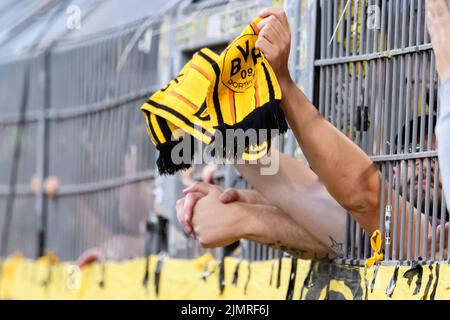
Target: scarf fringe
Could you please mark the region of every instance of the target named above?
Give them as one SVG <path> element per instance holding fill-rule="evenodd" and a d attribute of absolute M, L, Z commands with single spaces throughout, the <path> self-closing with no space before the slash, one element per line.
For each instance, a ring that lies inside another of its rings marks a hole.
<path fill-rule="evenodd" d="M 183 138 L 177 141 L 169 141 L 163 144 L 157 145 L 157 147 L 159 154 L 156 162 L 158 170 L 161 175 L 172 175 L 179 171 L 186 170 L 190 168 L 194 157 L 194 140 L 191 136 L 187 138 L 191 140 L 191 154 L 189 155 L 190 163 L 185 163 L 183 162 L 179 164 L 175 164 L 172 159 L 172 152 L 175 147 L 179 144 L 183 142 Z M 181 157 L 185 156 L 181 153 Z M 181 150 L 184 151 L 184 149 Z"/>
<path fill-rule="evenodd" d="M 222 150 L 222 155 L 227 159 L 242 157 L 243 153 L 250 153 L 250 147 L 254 147 L 260 145 L 265 142 L 269 142 L 268 147 L 270 149 L 270 142 L 273 138 L 271 130 L 279 130 L 277 135 L 286 133 L 288 128 L 284 113 L 280 106 L 281 100 L 273 100 L 254 110 L 242 121 L 233 125 L 221 124 L 214 129 L 216 129 L 216 133 L 211 143 L 212 149 L 213 150 L 212 155 L 215 156 L 214 151 L 218 150 Z M 249 130 L 256 130 L 258 134 L 246 136 L 245 139 L 244 146 L 239 146 L 238 144 L 239 136 L 234 136 L 232 141 L 226 141 L 227 137 L 227 130 L 241 130 L 245 133 Z M 258 130 L 267 130 L 267 135 L 260 135 Z"/>

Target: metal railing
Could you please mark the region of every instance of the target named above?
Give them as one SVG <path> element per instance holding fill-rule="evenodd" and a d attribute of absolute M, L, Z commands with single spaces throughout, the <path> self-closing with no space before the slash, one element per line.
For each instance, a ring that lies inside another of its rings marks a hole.
<path fill-rule="evenodd" d="M 448 216 L 439 182 L 439 167 L 434 139 L 433 121 L 439 110 L 438 95 L 438 79 L 435 70 L 435 60 L 426 27 L 425 0 L 398 1 L 393 0 L 351 1 L 320 1 L 319 25 L 320 29 L 320 52 L 314 64 L 319 77 L 315 99 L 321 114 L 362 148 L 381 169 L 382 183 L 387 185 L 387 193 L 381 193 L 380 230 L 384 235 L 386 222 L 385 209 L 390 206 L 392 210 L 391 218 L 393 222 L 389 232 L 385 234 L 385 261 L 409 262 L 414 260 L 435 261 L 449 260 L 443 249 L 444 233 L 436 240 L 437 220 L 443 226 Z M 371 254 L 368 236 L 356 222 L 349 216 L 347 224 L 346 262 L 359 264 Z M 422 217 L 431 220 L 431 229 L 426 223 L 424 233 L 420 235 L 420 224 L 406 224 L 406 214 L 412 220 L 414 214 L 418 220 Z M 436 241 L 441 242 L 440 250 L 436 253 Z M 434 238 L 428 246 L 428 234 Z"/>
<path fill-rule="evenodd" d="M 216 7 L 209 5 L 200 15 L 190 14 L 191 19 L 178 12 L 166 18 L 172 27 L 164 30 L 159 21 L 148 26 L 152 44 L 133 45 L 118 70 L 119 60 L 143 22 L 77 41 L 61 39 L 49 49 L 34 55 L 0 61 L 0 189 L 0 208 L 11 207 L 10 222 L 3 208 L 0 218 L 0 230 L 9 229 L 8 246 L 4 255 L 19 251 L 30 257 L 38 256 L 46 249 L 53 251 L 64 260 L 73 260 L 90 247 L 101 247 L 107 258 L 118 259 L 144 254 L 145 228 L 148 213 L 154 208 L 155 201 L 152 192 L 155 182 L 155 150 L 149 141 L 138 106 L 154 90 L 176 73 L 183 53 L 209 45 L 223 45 L 234 36 L 228 29 L 220 37 L 213 34 L 203 35 L 197 20 L 240 13 L 219 0 Z M 408 262 L 421 258 L 426 261 L 449 260 L 442 249 L 449 236 L 441 233 L 437 239 L 437 227 L 444 225 L 448 214 L 439 187 L 439 165 L 432 135 L 433 114 L 439 112 L 438 87 L 434 57 L 427 32 L 423 0 L 293 0 L 285 2 L 292 28 L 292 45 L 290 67 L 293 78 L 328 120 L 362 148 L 379 167 L 388 192 L 381 195 L 381 203 L 392 206 L 391 244 L 386 247 L 385 263 Z M 163 178 L 165 216 L 169 223 L 168 245 L 183 247 L 170 251 L 173 256 L 194 257 L 207 252 L 185 236 L 175 222 L 174 200 L 181 195 L 179 177 Z M 360 265 L 371 253 L 368 236 L 349 214 L 346 225 L 345 258 L 340 262 Z M 240 257 L 253 261 L 277 258 L 281 252 L 242 239 Z M 225 166 L 217 176 L 217 185 L 248 188 L 231 166 Z M 58 198 L 48 198 L 43 190 L 43 177 L 57 176 L 61 183 Z M 405 224 L 405 216 L 430 218 L 422 237 L 413 237 L 421 231 L 415 226 Z M 286 154 L 295 155 L 301 151 L 290 131 L 284 138 L 283 147 Z M 20 156 L 17 160 L 17 177 L 12 181 L 13 156 L 17 132 L 21 132 Z M 265 1 L 243 4 L 246 11 L 265 6 Z M 380 210 L 380 229 L 385 232 L 385 205 Z M 220 258 L 224 250 L 207 251 Z M 36 192 L 31 186 L 36 182 L 42 187 Z M 24 102 L 26 112 L 17 114 Z M 166 69 L 163 75 L 159 67 L 162 63 Z M 406 203 L 415 204 L 406 210 Z M 431 234 L 431 245 L 426 241 Z"/>
<path fill-rule="evenodd" d="M 95 247 L 101 248 L 107 259 L 120 259 L 144 255 L 145 221 L 153 205 L 152 189 L 155 166 L 155 150 L 151 145 L 138 107 L 160 84 L 157 70 L 159 35 L 155 32 L 147 48 L 136 46 L 130 51 L 120 71 L 117 67 L 120 55 L 142 23 L 137 23 L 111 33 L 96 34 L 95 40 L 88 38 L 77 41 L 65 41 L 61 37 L 46 50 L 14 59 L 7 57 L 0 65 L 0 137 L 0 230 L 8 230 L 8 235 L 3 237 L 4 255 L 20 252 L 28 257 L 38 257 L 50 249 L 64 260 L 74 260 L 86 250 Z M 46 196 L 44 179 L 56 176 L 61 185 L 56 198 Z M 21 131 L 20 157 L 14 160 L 12 150 L 18 145 L 16 135 Z M 11 186 L 10 180 L 14 161 L 18 161 L 17 178 Z M 160 21 L 148 25 L 147 30 L 158 29 Z M 26 105 L 24 114 L 17 113 L 21 103 Z M 30 98 L 23 102 L 24 94 Z M 8 202 L 8 212 L 4 212 Z"/>

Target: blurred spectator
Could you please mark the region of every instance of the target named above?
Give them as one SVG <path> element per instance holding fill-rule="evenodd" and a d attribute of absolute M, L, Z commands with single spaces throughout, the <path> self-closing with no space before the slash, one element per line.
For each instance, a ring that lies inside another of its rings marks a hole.
<path fill-rule="evenodd" d="M 152 188 L 152 183 L 148 182 L 140 182 L 125 185 L 119 188 L 118 214 L 119 220 L 118 232 L 115 232 L 106 225 L 98 211 L 100 209 L 92 207 L 86 200 L 79 204 L 80 208 L 79 212 L 88 223 L 83 224 L 83 236 L 89 235 L 92 239 L 91 242 L 98 243 L 98 246 L 87 250 L 82 253 L 76 261 L 81 266 L 100 260 L 113 260 L 117 261 L 145 255 L 145 231 L 146 219 L 150 209 L 153 205 Z M 124 170 L 125 176 L 134 176 L 137 172 L 137 149 L 136 145 L 132 145 L 125 156 Z M 53 176 L 47 178 L 44 182 L 45 193 L 52 199 L 57 199 L 61 183 L 59 178 Z M 31 180 L 30 185 L 33 193 L 37 193 L 40 185 L 38 177 L 34 176 Z"/>

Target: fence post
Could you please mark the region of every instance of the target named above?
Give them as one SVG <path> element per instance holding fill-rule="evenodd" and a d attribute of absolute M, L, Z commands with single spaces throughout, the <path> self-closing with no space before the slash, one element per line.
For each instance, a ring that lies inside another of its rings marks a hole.
<path fill-rule="evenodd" d="M 44 180 L 48 173 L 48 133 L 47 112 L 50 108 L 51 99 L 50 64 L 50 50 L 46 50 L 43 54 L 44 56 L 43 75 L 42 79 L 43 83 L 44 101 L 38 122 L 37 135 L 37 153 L 36 170 L 39 183 L 39 188 L 36 196 L 35 209 L 35 213 L 37 216 L 37 247 L 36 256 L 39 257 L 45 255 L 47 226 L 47 197 L 44 191 Z"/>

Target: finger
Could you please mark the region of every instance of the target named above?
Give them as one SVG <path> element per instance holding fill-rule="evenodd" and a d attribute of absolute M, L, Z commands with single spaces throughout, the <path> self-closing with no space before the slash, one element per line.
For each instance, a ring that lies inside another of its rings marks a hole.
<path fill-rule="evenodd" d="M 276 18 L 273 16 L 269 16 L 269 17 L 264 19 L 258 23 L 259 33 L 260 36 L 264 28 L 272 29 L 277 35 L 278 37 L 274 39 L 281 39 L 285 40 L 289 37 L 290 31 L 288 27 L 287 29 L 285 25 L 284 27 L 281 22 Z"/>
<path fill-rule="evenodd" d="M 271 7 L 269 8 L 263 9 L 263 10 L 259 12 L 258 16 L 262 18 L 265 18 L 272 15 L 273 16 L 274 16 L 278 19 L 285 25 L 288 25 L 288 19 L 284 10 L 280 8 L 275 8 Z"/>
<path fill-rule="evenodd" d="M 201 193 L 205 195 L 207 195 L 209 192 L 211 185 L 203 182 L 195 182 L 190 186 L 184 189 L 183 192 L 186 196 L 189 193 L 194 192 Z"/>
<path fill-rule="evenodd" d="M 264 37 L 258 37 L 257 41 L 255 43 L 255 48 L 261 51 L 266 57 L 270 59 L 271 54 L 274 49 L 274 46 Z"/>
<path fill-rule="evenodd" d="M 289 25 L 285 26 L 277 19 L 275 19 L 272 24 L 277 33 L 279 33 L 280 37 L 285 40 L 288 39 L 290 39 L 290 35 L 291 31 L 290 30 Z"/>
<path fill-rule="evenodd" d="M 177 199 L 176 206 L 177 219 L 180 224 L 182 224 L 183 213 L 184 203 L 185 199 L 183 198 L 178 200 Z"/>
<path fill-rule="evenodd" d="M 219 200 L 223 203 L 225 204 L 237 201 L 239 201 L 240 196 L 238 191 L 235 189 L 231 188 L 226 190 L 219 196 Z"/>
<path fill-rule="evenodd" d="M 176 208 L 177 218 L 181 226 L 186 234 L 189 235 L 190 227 L 191 226 L 186 225 L 184 217 L 184 208 L 185 198 L 178 200 L 176 204 Z"/>
<path fill-rule="evenodd" d="M 202 170 L 202 181 L 209 184 L 214 184 L 214 174 L 215 174 L 217 170 L 217 166 L 215 164 L 211 164 L 207 166 Z"/>
<path fill-rule="evenodd" d="M 264 26 L 262 30 L 260 31 L 259 36 L 264 38 L 268 40 L 271 44 L 276 45 L 278 45 L 281 41 L 281 43 L 285 40 L 283 35 L 282 34 L 282 33 L 277 31 L 272 24 L 267 24 L 269 25 Z"/>
<path fill-rule="evenodd" d="M 263 39 L 267 40 L 273 47 L 274 45 L 273 36 L 271 36 L 269 30 L 268 32 L 268 28 L 266 25 L 260 32 L 258 36 L 258 39 L 262 38 Z"/>
<path fill-rule="evenodd" d="M 184 204 L 183 213 L 183 223 L 186 229 L 187 233 L 191 235 L 193 231 L 192 220 L 193 214 L 193 210 L 198 200 L 205 196 L 201 193 L 195 192 L 192 193 L 190 193 L 186 196 L 186 200 Z"/>
<path fill-rule="evenodd" d="M 192 224 L 193 210 L 196 204 L 200 199 L 204 197 L 204 195 L 200 193 L 189 193 L 188 198 L 191 199 L 193 199 L 186 204 L 185 202 L 184 211 L 184 218 L 187 224 L 188 223 L 190 225 Z"/>

